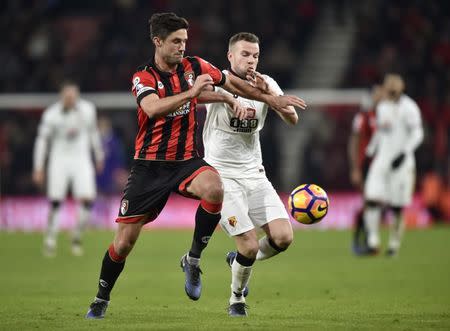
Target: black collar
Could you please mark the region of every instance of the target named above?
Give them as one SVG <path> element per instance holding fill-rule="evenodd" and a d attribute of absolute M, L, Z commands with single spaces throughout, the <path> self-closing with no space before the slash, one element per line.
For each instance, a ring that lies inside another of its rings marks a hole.
<path fill-rule="evenodd" d="M 161 76 L 167 77 L 171 77 L 175 72 L 173 72 L 163 71 L 159 69 L 155 62 L 155 57 L 153 56 L 151 60 L 150 60 L 148 64 Z M 178 69 L 178 64 L 177 67 Z"/>
<path fill-rule="evenodd" d="M 240 78 L 244 80 L 247 80 L 246 77 L 243 77 L 239 75 L 230 68 L 229 67 L 228 71 L 235 76 Z"/>

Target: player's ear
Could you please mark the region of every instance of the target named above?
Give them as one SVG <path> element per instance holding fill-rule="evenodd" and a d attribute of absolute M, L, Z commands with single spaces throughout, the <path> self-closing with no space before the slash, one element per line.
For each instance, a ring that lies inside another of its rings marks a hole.
<path fill-rule="evenodd" d="M 157 47 L 161 47 L 162 43 L 162 40 L 158 37 L 154 37 L 153 40 L 154 45 Z"/>
<path fill-rule="evenodd" d="M 229 61 L 231 61 L 232 55 L 231 51 L 229 50 L 227 53 L 227 57 Z"/>

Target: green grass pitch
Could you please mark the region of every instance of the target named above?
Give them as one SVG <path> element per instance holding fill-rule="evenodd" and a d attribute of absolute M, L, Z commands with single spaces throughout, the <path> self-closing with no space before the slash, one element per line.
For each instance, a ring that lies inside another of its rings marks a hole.
<path fill-rule="evenodd" d="M 356 258 L 350 254 L 350 233 L 345 231 L 296 231 L 294 242 L 288 251 L 270 260 L 255 263 L 250 286 L 250 294 L 247 300 L 250 309 L 248 318 L 229 318 L 226 311 L 229 294 L 230 272 L 224 261 L 226 251 L 233 249 L 233 242 L 220 231 L 216 232 L 202 259 L 203 279 L 203 294 L 199 301 L 193 302 L 184 294 L 184 276 L 179 267 L 179 259 L 190 244 L 191 231 L 143 231 L 112 294 L 112 300 L 105 319 L 92 321 L 83 319 L 89 304 L 95 295 L 101 259 L 113 236 L 112 232 L 89 232 L 85 239 L 86 255 L 81 258 L 70 256 L 68 235 L 60 235 L 58 255 L 52 259 L 41 257 L 41 234 L 8 233 L 0 231 L 0 330 L 273 330 L 450 330 L 450 228 L 436 228 L 427 230 L 407 231 L 400 257 L 391 259 L 384 257 Z"/>

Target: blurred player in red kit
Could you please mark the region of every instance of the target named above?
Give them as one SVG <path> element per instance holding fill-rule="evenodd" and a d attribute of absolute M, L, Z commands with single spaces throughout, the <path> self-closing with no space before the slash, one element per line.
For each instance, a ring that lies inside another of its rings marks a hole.
<path fill-rule="evenodd" d="M 366 149 L 376 128 L 375 110 L 378 103 L 383 97 L 383 90 L 381 86 L 375 85 L 372 89 L 370 97 L 363 100 L 361 109 L 354 117 L 352 125 L 352 132 L 349 139 L 348 150 L 350 166 L 350 179 L 355 188 L 362 192 L 365 180 L 371 159 L 366 154 Z M 363 207 L 361 207 L 356 214 L 355 225 L 352 241 L 352 249 L 354 253 L 358 255 L 363 253 L 367 249 L 366 236 L 366 232 L 364 227 L 363 212 Z"/>

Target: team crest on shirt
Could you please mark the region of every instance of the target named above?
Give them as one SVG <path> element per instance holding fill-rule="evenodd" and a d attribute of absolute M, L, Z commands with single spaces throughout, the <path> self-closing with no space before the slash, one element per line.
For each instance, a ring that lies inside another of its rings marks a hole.
<path fill-rule="evenodd" d="M 195 76 L 194 72 L 190 71 L 189 72 L 185 72 L 184 75 L 185 79 L 191 88 L 194 84 L 195 78 Z"/>
<path fill-rule="evenodd" d="M 164 88 L 164 84 L 160 81 L 159 82 L 158 80 L 157 85 L 159 89 L 163 89 Z"/>
<path fill-rule="evenodd" d="M 237 220 L 235 216 L 232 216 L 228 218 L 228 223 L 231 225 L 229 226 L 235 227 L 237 223 Z"/>
<path fill-rule="evenodd" d="M 121 203 L 121 205 L 120 210 L 122 215 L 125 215 L 128 210 L 129 205 L 129 201 L 127 199 L 123 199 Z"/>

